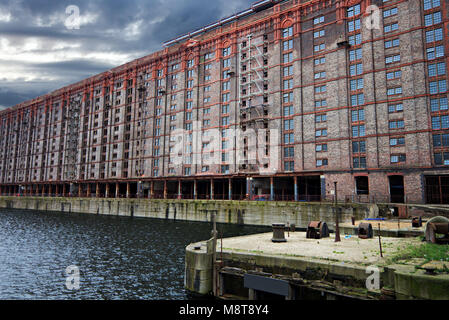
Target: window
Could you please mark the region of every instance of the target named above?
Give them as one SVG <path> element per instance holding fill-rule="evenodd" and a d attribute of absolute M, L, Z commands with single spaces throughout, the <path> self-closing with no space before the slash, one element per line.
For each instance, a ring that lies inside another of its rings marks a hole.
<path fill-rule="evenodd" d="M 398 163 L 402 163 L 406 162 L 406 156 L 405 154 L 401 154 L 399 155 L 391 155 L 391 163 L 394 164 Z"/>
<path fill-rule="evenodd" d="M 434 155 L 435 161 L 435 165 L 445 165 L 445 166 L 449 165 L 449 152 L 444 152 L 442 153 L 435 153 Z"/>
<path fill-rule="evenodd" d="M 294 161 L 288 161 L 284 162 L 284 170 L 287 171 L 294 171 Z"/>
<path fill-rule="evenodd" d="M 294 124 L 293 119 L 288 119 L 290 120 L 284 120 L 284 130 L 288 131 L 289 130 L 293 130 L 294 128 Z"/>
<path fill-rule="evenodd" d="M 286 106 L 288 107 L 284 107 L 284 115 L 285 117 L 293 115 L 293 106 Z"/>
<path fill-rule="evenodd" d="M 205 70 L 211 70 L 212 66 L 212 64 L 206 64 L 205 66 Z"/>
<path fill-rule="evenodd" d="M 424 16 L 424 22 L 426 27 L 431 26 L 435 24 L 438 24 L 442 22 L 441 13 L 442 12 L 435 12 Z"/>
<path fill-rule="evenodd" d="M 318 159 L 316 162 L 316 166 L 318 167 L 327 166 L 328 164 L 328 159 Z"/>
<path fill-rule="evenodd" d="M 395 88 L 391 88 L 387 89 L 387 94 L 388 96 L 402 94 L 402 87 L 397 87 Z"/>
<path fill-rule="evenodd" d="M 223 105 L 221 110 L 223 114 L 228 114 L 229 112 L 229 105 Z"/>
<path fill-rule="evenodd" d="M 404 146 L 405 144 L 405 139 L 404 137 L 400 137 L 398 138 L 390 138 L 390 145 L 391 147 L 400 146 Z"/>
<path fill-rule="evenodd" d="M 293 158 L 294 156 L 294 148 L 292 147 L 286 147 L 288 148 L 284 148 L 284 157 L 287 158 Z"/>
<path fill-rule="evenodd" d="M 282 32 L 283 38 L 285 38 L 293 36 L 293 27 L 291 27 L 283 29 L 283 34 Z"/>
<path fill-rule="evenodd" d="M 194 65 L 194 59 L 190 59 L 192 60 L 188 60 L 187 65 L 188 68 L 192 68 Z"/>
<path fill-rule="evenodd" d="M 396 39 L 385 41 L 385 46 L 386 50 L 388 48 L 396 47 L 399 46 L 400 42 L 400 41 L 398 38 Z"/>
<path fill-rule="evenodd" d="M 226 47 L 228 48 L 224 48 L 223 51 L 223 56 L 225 57 L 231 54 L 231 47 Z"/>
<path fill-rule="evenodd" d="M 325 107 L 327 106 L 327 101 L 325 100 L 317 100 L 319 101 L 315 101 L 315 106 L 316 108 Z"/>
<path fill-rule="evenodd" d="M 394 120 L 389 122 L 389 128 L 392 129 L 403 129 L 405 126 L 404 120 Z"/>
<path fill-rule="evenodd" d="M 350 7 L 347 9 L 347 17 L 353 17 L 359 15 L 361 13 L 360 8 L 360 4 L 357 4 L 357 5 Z"/>
<path fill-rule="evenodd" d="M 353 91 L 363 89 L 364 85 L 364 81 L 363 78 L 358 78 L 360 79 L 356 79 L 350 80 L 350 90 Z"/>
<path fill-rule="evenodd" d="M 224 117 L 220 120 L 222 120 L 221 123 L 222 126 L 226 126 L 229 125 L 229 117 Z"/>
<path fill-rule="evenodd" d="M 283 101 L 284 103 L 288 103 L 293 102 L 293 93 L 291 92 L 289 93 L 284 93 L 283 96 Z"/>
<path fill-rule="evenodd" d="M 354 76 L 361 75 L 363 72 L 363 64 L 361 63 L 357 64 L 354 64 L 350 66 L 350 76 Z"/>
<path fill-rule="evenodd" d="M 326 77 L 326 72 L 317 72 L 316 74 L 315 72 L 314 78 L 315 80 L 320 79 L 322 79 Z"/>
<path fill-rule="evenodd" d="M 319 129 L 321 130 L 316 130 L 316 132 L 315 136 L 318 137 L 326 137 L 328 133 L 327 130 L 328 129 Z"/>
<path fill-rule="evenodd" d="M 314 59 L 314 65 L 317 65 L 324 64 L 326 61 L 325 57 L 321 57 L 321 58 Z"/>
<path fill-rule="evenodd" d="M 231 59 L 227 59 L 223 60 L 223 68 L 227 68 L 231 66 Z"/>
<path fill-rule="evenodd" d="M 360 30 L 361 26 L 361 20 L 359 19 L 355 19 L 357 20 L 349 21 L 348 24 L 348 31 L 351 32 L 358 30 Z"/>
<path fill-rule="evenodd" d="M 324 16 L 322 16 L 314 18 L 314 25 L 319 24 L 324 22 Z"/>
<path fill-rule="evenodd" d="M 401 54 L 399 54 L 395 55 L 389 56 L 385 58 L 385 63 L 388 64 L 398 62 L 401 60 L 400 55 Z"/>
<path fill-rule="evenodd" d="M 319 144 L 317 145 L 316 146 L 316 152 L 326 152 L 328 151 L 328 147 L 327 144 Z"/>
<path fill-rule="evenodd" d="M 209 60 L 214 58 L 215 57 L 215 53 L 211 52 L 213 53 L 209 53 L 205 54 L 205 60 Z"/>
<path fill-rule="evenodd" d="M 433 135 L 433 145 L 435 148 L 448 147 L 449 147 L 449 134 L 435 134 L 437 135 Z"/>
<path fill-rule="evenodd" d="M 441 6 L 440 5 L 440 0 L 424 0 L 424 10 L 427 10 Z"/>
<path fill-rule="evenodd" d="M 352 144 L 352 150 L 353 154 L 364 153 L 366 153 L 366 141 L 354 141 Z"/>
<path fill-rule="evenodd" d="M 386 76 L 387 80 L 391 80 L 401 78 L 401 70 L 396 70 L 398 71 L 387 72 Z"/>
<path fill-rule="evenodd" d="M 444 47 L 442 46 L 435 46 L 437 47 L 433 47 L 427 48 L 426 53 L 427 51 L 427 59 L 430 60 L 431 60 L 444 56 Z"/>
<path fill-rule="evenodd" d="M 293 53 L 286 53 L 288 54 L 284 54 L 283 57 L 283 63 L 288 63 L 292 62 L 293 58 Z"/>
<path fill-rule="evenodd" d="M 442 97 L 444 98 L 430 99 L 431 112 L 445 111 L 448 110 L 448 101 L 447 97 Z"/>
<path fill-rule="evenodd" d="M 356 157 L 354 158 L 353 159 L 353 167 L 357 169 L 360 168 L 366 168 L 366 157 Z"/>
<path fill-rule="evenodd" d="M 284 80 L 283 83 L 283 89 L 286 90 L 293 89 L 293 79 L 288 79 L 290 80 Z"/>
<path fill-rule="evenodd" d="M 362 50 L 360 47 L 359 49 L 351 50 L 349 52 L 349 57 L 350 61 L 353 61 L 358 60 L 362 58 Z"/>
<path fill-rule="evenodd" d="M 442 116 L 432 117 L 432 129 L 436 130 L 443 129 L 448 129 L 449 127 L 449 115 L 446 115 Z"/>
<path fill-rule="evenodd" d="M 395 8 L 388 9 L 383 11 L 383 17 L 386 18 L 397 14 L 398 12 L 398 11 L 397 7 L 393 7 Z"/>
<path fill-rule="evenodd" d="M 316 115 L 315 118 L 315 123 L 319 123 L 326 122 L 327 120 L 327 115 L 325 114 L 321 114 L 323 115 Z"/>
<path fill-rule="evenodd" d="M 285 77 L 292 76 L 293 74 L 293 66 L 287 66 L 289 67 L 284 67 L 283 72 L 283 76 Z"/>
<path fill-rule="evenodd" d="M 443 38 L 443 32 L 442 28 L 437 28 L 439 29 L 429 30 L 431 31 L 426 31 L 426 43 L 430 43 L 436 41 L 441 41 Z"/>
<path fill-rule="evenodd" d="M 358 34 L 352 35 L 348 37 L 349 44 L 352 46 L 353 46 L 361 44 L 362 40 L 361 34 L 359 32 Z"/>
<path fill-rule="evenodd" d="M 387 25 L 384 26 L 384 33 L 386 33 L 398 30 L 398 23 L 396 23 L 398 22 Z"/>
<path fill-rule="evenodd" d="M 403 104 L 401 103 L 399 104 L 389 105 L 388 108 L 389 113 L 392 113 L 401 112 L 405 109 L 403 109 Z"/>
<path fill-rule="evenodd" d="M 325 34 L 325 30 L 323 29 L 315 32 L 314 33 L 314 38 L 319 38 L 324 36 Z"/>
<path fill-rule="evenodd" d="M 433 81 L 429 82 L 429 90 L 430 94 L 434 94 L 446 92 L 447 88 L 446 84 L 446 80 L 441 80 L 437 81 Z"/>
<path fill-rule="evenodd" d="M 361 94 L 351 95 L 351 106 L 355 106 L 362 105 L 365 103 L 364 99 L 364 95 L 362 92 Z"/>
<path fill-rule="evenodd" d="M 286 40 L 288 41 L 284 41 L 283 44 L 283 50 L 286 51 L 293 49 L 293 40 Z"/>
<path fill-rule="evenodd" d="M 358 110 L 354 110 L 351 112 L 351 116 L 352 122 L 366 121 L 365 120 L 365 114 L 364 109 L 360 109 Z"/>
<path fill-rule="evenodd" d="M 284 134 L 284 144 L 293 144 L 294 142 L 294 134 L 292 133 L 288 133 L 290 134 Z"/>
<path fill-rule="evenodd" d="M 315 93 L 322 93 L 326 92 L 327 88 L 326 90 L 326 85 L 321 86 L 315 87 Z"/>
<path fill-rule="evenodd" d="M 229 169 L 230 171 L 229 167 L 230 169 L 229 165 L 222 165 L 221 168 L 221 173 L 224 174 L 229 174 Z"/>
<path fill-rule="evenodd" d="M 362 137 L 366 135 L 365 129 L 365 125 L 361 125 L 357 126 L 352 126 L 352 133 L 353 137 Z"/>
<path fill-rule="evenodd" d="M 428 73 L 430 77 L 434 76 L 438 76 L 445 75 L 446 73 L 446 67 L 445 62 L 440 62 L 440 63 L 428 65 Z"/>
<path fill-rule="evenodd" d="M 323 42 L 322 44 L 316 45 L 314 47 L 314 51 L 317 52 L 321 51 L 325 49 L 325 45 Z"/>

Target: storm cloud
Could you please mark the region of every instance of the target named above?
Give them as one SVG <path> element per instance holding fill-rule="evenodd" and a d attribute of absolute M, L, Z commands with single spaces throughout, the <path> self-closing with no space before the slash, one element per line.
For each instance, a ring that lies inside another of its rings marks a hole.
<path fill-rule="evenodd" d="M 164 42 L 242 10 L 248 8 L 255 0 L 128 0 L 67 0 L 3 0 L 0 4 L 0 109 L 28 100 L 112 68 L 161 49 Z M 66 8 L 72 5 L 78 6 L 80 14 L 80 29 L 66 28 L 72 12 L 66 13 Z"/>

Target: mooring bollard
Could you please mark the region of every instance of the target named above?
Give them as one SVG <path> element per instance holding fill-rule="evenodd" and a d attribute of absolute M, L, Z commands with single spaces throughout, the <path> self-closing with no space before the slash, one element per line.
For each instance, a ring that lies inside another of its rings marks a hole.
<path fill-rule="evenodd" d="M 272 225 L 273 229 L 273 235 L 272 242 L 276 243 L 280 243 L 287 242 L 286 238 L 285 237 L 285 224 L 277 223 L 276 223 Z"/>

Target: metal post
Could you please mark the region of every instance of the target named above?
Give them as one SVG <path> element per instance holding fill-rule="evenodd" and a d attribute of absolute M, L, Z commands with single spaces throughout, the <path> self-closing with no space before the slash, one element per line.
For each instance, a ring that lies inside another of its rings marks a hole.
<path fill-rule="evenodd" d="M 108 198 L 109 198 L 110 194 L 110 184 L 108 183 L 106 183 L 105 197 Z"/>
<path fill-rule="evenodd" d="M 299 200 L 298 193 L 298 178 L 296 175 L 294 178 L 294 197 L 295 201 L 298 201 Z"/>
<path fill-rule="evenodd" d="M 270 177 L 270 201 L 274 201 L 275 196 L 274 193 L 274 178 L 272 177 Z"/>
<path fill-rule="evenodd" d="M 335 242 L 339 242 L 341 241 L 340 237 L 339 222 L 339 211 L 337 205 L 337 182 L 334 182 L 335 190 L 335 205 L 336 223 L 336 227 L 335 234 L 336 232 L 335 238 Z"/>
<path fill-rule="evenodd" d="M 211 200 L 214 200 L 214 181 L 215 180 L 211 179 Z"/>
<path fill-rule="evenodd" d="M 182 183 L 180 179 L 178 182 L 178 200 L 182 199 Z"/>
<path fill-rule="evenodd" d="M 380 253 L 382 259 L 383 257 L 382 247 L 381 240 L 381 231 L 380 222 L 378 225 L 379 229 L 378 233 L 379 233 L 378 235 L 379 239 Z"/>
<path fill-rule="evenodd" d="M 129 181 L 126 185 L 126 198 L 130 198 L 130 184 Z"/>
<path fill-rule="evenodd" d="M 115 198 L 119 198 L 120 192 L 119 194 L 120 190 L 120 186 L 119 183 L 116 183 Z"/>
<path fill-rule="evenodd" d="M 197 193 L 197 180 L 194 180 L 194 200 L 197 200 L 197 196 L 198 198 Z"/>
<path fill-rule="evenodd" d="M 164 180 L 164 192 L 163 190 L 164 195 L 164 199 L 167 199 L 167 182 L 168 181 Z"/>
<path fill-rule="evenodd" d="M 228 193 L 229 199 L 231 202 L 232 198 L 232 180 L 233 179 L 229 178 L 228 183 Z"/>

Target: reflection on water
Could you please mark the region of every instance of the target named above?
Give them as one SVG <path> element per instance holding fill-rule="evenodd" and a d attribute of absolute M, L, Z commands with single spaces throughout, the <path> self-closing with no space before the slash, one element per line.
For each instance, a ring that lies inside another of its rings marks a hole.
<path fill-rule="evenodd" d="M 150 219 L 59 213 L 45 213 L 32 211 L 0 210 L 0 299 L 143 299 L 156 300 L 191 299 L 183 287 L 185 247 L 190 243 L 205 240 L 210 237 L 211 227 L 209 223 L 184 222 Z M 262 232 L 266 232 L 268 228 L 229 225 L 218 225 L 218 229 L 227 237 Z M 80 268 L 80 289 L 72 292 L 66 288 L 66 268 L 73 265 Z"/>

